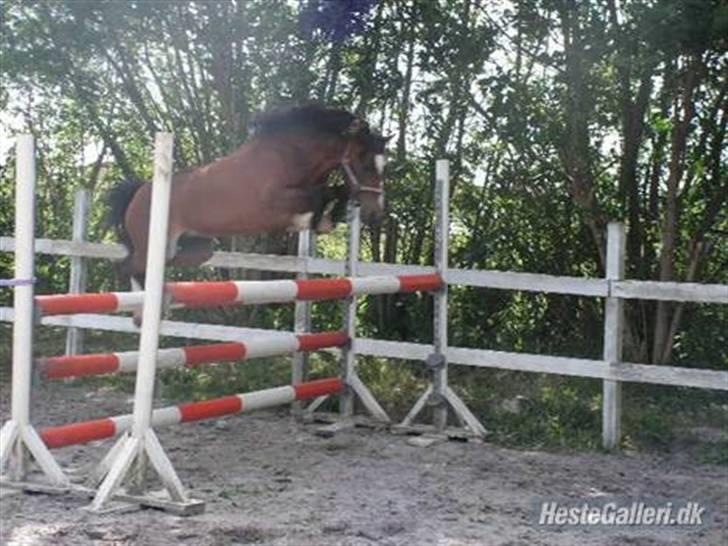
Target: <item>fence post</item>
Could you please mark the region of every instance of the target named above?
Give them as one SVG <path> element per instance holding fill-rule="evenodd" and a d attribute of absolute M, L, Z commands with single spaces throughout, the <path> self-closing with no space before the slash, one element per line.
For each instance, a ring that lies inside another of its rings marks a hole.
<path fill-rule="evenodd" d="M 311 230 L 306 230 L 298 233 L 298 247 L 297 256 L 305 261 L 304 271 L 299 271 L 296 275 L 296 279 L 305 279 L 309 276 L 307 271 L 308 267 L 307 258 L 314 256 L 315 252 L 315 233 Z M 294 313 L 294 333 L 299 334 L 311 331 L 311 302 L 296 300 L 295 304 Z M 308 370 L 309 357 L 307 352 L 300 351 L 294 354 L 292 361 L 292 384 L 295 385 L 302 383 L 307 374 Z M 298 417 L 301 413 L 303 404 L 299 401 L 295 401 L 292 405 L 292 413 Z"/>
<path fill-rule="evenodd" d="M 603 358 L 608 367 L 622 361 L 624 320 L 623 300 L 611 295 L 611 283 L 608 296 L 605 301 L 604 340 Z M 602 426 L 603 446 L 608 449 L 612 449 L 618 446 L 621 436 L 621 408 L 622 404 L 621 387 L 621 381 L 603 380 L 603 418 Z M 607 250 L 605 276 L 608 282 L 614 280 L 623 280 L 625 271 L 625 231 L 623 223 L 610 223 L 607 228 Z"/>
<path fill-rule="evenodd" d="M 72 237 L 73 242 L 85 242 L 87 235 L 87 231 L 90 197 L 87 190 L 79 190 L 74 197 Z M 69 293 L 76 294 L 85 292 L 86 288 L 87 268 L 87 260 L 82 256 L 71 256 L 70 263 Z M 76 327 L 71 327 L 67 329 L 66 346 L 66 355 L 75 355 L 83 352 L 83 330 Z"/>
<path fill-rule="evenodd" d="M 356 357 L 354 349 L 354 341 L 356 333 L 356 308 L 357 304 L 356 297 L 350 296 L 344 300 L 344 330 L 350 339 L 349 345 L 342 350 L 342 378 L 345 384 L 344 389 L 340 397 L 340 413 L 342 417 L 349 418 L 353 416 L 355 399 L 352 384 L 354 380 L 355 373 Z M 348 245 L 348 252 L 345 273 L 346 277 L 353 277 L 357 275 L 358 263 L 360 255 L 361 218 L 359 204 L 349 201 L 347 217 L 349 230 Z"/>
<path fill-rule="evenodd" d="M 431 359 L 433 374 L 433 387 L 432 400 L 434 404 L 433 420 L 435 428 L 439 431 L 443 431 L 447 425 L 448 409 L 446 397 L 446 393 L 448 386 L 448 373 L 446 355 L 448 343 L 448 294 L 447 283 L 434 294 L 433 317 L 433 345 L 434 351 Z M 445 281 L 447 277 L 448 262 L 449 214 L 449 160 L 436 160 L 435 212 L 436 218 L 434 240 L 434 266 Z"/>

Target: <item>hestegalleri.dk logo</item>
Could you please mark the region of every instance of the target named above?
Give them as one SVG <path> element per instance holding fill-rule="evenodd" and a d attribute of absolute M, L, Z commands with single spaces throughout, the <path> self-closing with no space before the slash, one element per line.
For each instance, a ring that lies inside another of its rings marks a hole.
<path fill-rule="evenodd" d="M 586 499 L 538 499 L 535 504 L 534 523 L 540 527 L 593 526 L 673 526 L 695 527 L 707 523 L 708 511 L 706 503 L 686 500 L 657 500 L 617 499 L 601 497 Z"/>

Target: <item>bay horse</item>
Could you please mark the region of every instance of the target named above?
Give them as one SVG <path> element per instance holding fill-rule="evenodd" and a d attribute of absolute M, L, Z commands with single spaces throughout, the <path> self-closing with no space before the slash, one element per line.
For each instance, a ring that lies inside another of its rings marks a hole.
<path fill-rule="evenodd" d="M 309 229 L 327 233 L 341 217 L 348 199 L 356 199 L 361 205 L 362 221 L 369 223 L 377 223 L 383 214 L 384 204 L 383 172 L 385 147 L 388 139 L 371 130 L 365 121 L 346 111 L 318 106 L 304 106 L 264 114 L 257 119 L 253 138 L 233 153 L 206 165 L 174 173 L 170 201 L 167 256 L 168 265 L 198 266 L 212 257 L 214 238 L 219 236 L 248 235 Z M 122 278 L 131 278 L 134 288 L 143 288 L 150 214 L 151 184 L 127 180 L 109 191 L 107 224 L 115 228 L 120 241 L 128 248 L 128 255 L 116 267 Z M 337 187 L 329 186 L 331 175 L 338 167 L 344 170 L 346 185 Z"/>

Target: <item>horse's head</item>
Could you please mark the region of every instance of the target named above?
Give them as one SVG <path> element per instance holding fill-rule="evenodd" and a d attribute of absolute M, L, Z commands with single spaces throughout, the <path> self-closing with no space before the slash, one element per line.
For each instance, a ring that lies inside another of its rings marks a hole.
<path fill-rule="evenodd" d="M 380 220 L 384 211 L 383 173 L 385 164 L 385 147 L 388 139 L 372 131 L 365 121 L 344 110 L 312 104 L 273 111 L 259 116 L 256 120 L 256 133 L 259 138 L 281 138 L 294 139 L 298 145 L 302 141 L 311 145 L 306 149 L 306 159 L 318 167 L 324 166 L 326 177 L 338 164 L 343 168 L 349 191 L 349 198 L 359 202 L 361 206 L 362 218 L 365 222 L 374 223 Z M 317 172 L 317 181 L 321 174 Z"/>
<path fill-rule="evenodd" d="M 341 163 L 350 189 L 350 198 L 358 202 L 361 206 L 362 220 L 368 223 L 379 223 L 384 213 L 384 194 L 383 177 L 386 160 L 386 144 L 389 139 L 371 131 L 366 122 L 356 118 L 346 131 L 347 143 Z"/>

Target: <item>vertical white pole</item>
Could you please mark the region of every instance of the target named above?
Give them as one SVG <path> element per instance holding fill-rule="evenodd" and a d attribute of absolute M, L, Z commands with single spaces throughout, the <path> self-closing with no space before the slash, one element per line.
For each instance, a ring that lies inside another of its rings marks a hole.
<path fill-rule="evenodd" d="M 306 301 L 296 301 L 294 312 L 294 332 L 299 334 L 311 331 L 311 303 Z M 314 255 L 315 243 L 315 233 L 311 230 L 306 230 L 298 233 L 298 257 L 305 260 Z M 308 353 L 304 352 L 298 352 L 294 354 L 292 361 L 292 384 L 297 385 L 303 382 L 308 366 Z M 292 410 L 295 416 L 301 413 L 302 403 L 297 401 L 292 404 Z M 307 270 L 297 273 L 297 279 L 304 279 L 308 278 Z"/>
<path fill-rule="evenodd" d="M 150 426 L 156 370 L 156 363 L 163 298 L 164 276 L 167 250 L 169 207 L 173 161 L 173 135 L 169 133 L 157 133 L 155 140 L 155 156 L 149 232 L 149 240 L 146 267 L 145 292 L 142 319 L 142 330 L 140 339 L 138 368 L 136 379 L 132 435 L 140 440 Z"/>
<path fill-rule="evenodd" d="M 86 240 L 89 208 L 89 193 L 85 190 L 79 190 L 74 197 L 74 206 L 72 236 L 73 242 L 82 242 Z M 81 256 L 73 256 L 70 263 L 71 267 L 70 271 L 69 288 L 68 292 L 77 294 L 85 292 L 86 286 L 87 266 L 86 259 Z M 72 355 L 78 354 L 83 351 L 83 329 L 72 327 L 67 330 L 66 347 L 66 355 Z"/>
<path fill-rule="evenodd" d="M 90 511 L 101 511 L 125 478 L 132 464 L 136 461 L 136 489 L 143 490 L 146 462 L 150 461 L 170 496 L 171 501 L 182 505 L 199 504 L 188 499 L 181 482 L 151 427 L 151 420 L 159 336 L 163 300 L 164 274 L 167 252 L 169 213 L 173 160 L 173 135 L 169 133 L 157 133 L 155 138 L 154 173 L 152 192 L 144 303 L 142 315 L 142 323 L 131 436 L 126 436 L 112 448 L 113 453 L 104 459 L 103 470 L 106 474 L 90 506 Z"/>
<path fill-rule="evenodd" d="M 32 135 L 24 134 L 17 138 L 17 163 L 15 241 L 15 279 L 30 281 L 34 276 L 34 242 L 36 173 L 34 140 Z M 29 425 L 32 366 L 34 288 L 31 281 L 14 287 L 14 312 L 12 378 L 12 419 L 21 427 Z"/>
<path fill-rule="evenodd" d="M 356 297 L 350 297 L 345 300 L 345 319 L 344 329 L 351 341 L 350 345 L 342 350 L 342 378 L 345 384 L 345 389 L 340 398 L 341 402 L 340 414 L 344 417 L 351 417 L 354 412 L 354 393 L 351 386 L 355 375 L 356 356 L 353 347 L 356 331 Z M 349 228 L 348 255 L 346 266 L 346 276 L 352 277 L 357 275 L 360 247 L 361 220 L 359 204 L 350 201 L 348 207 L 348 224 Z"/>
<path fill-rule="evenodd" d="M 428 403 L 433 407 L 433 425 L 436 430 L 443 431 L 447 425 L 449 407 L 453 410 L 453 414 L 462 426 L 468 428 L 473 435 L 483 438 L 488 433 L 477 418 L 455 392 L 448 386 L 448 290 L 447 286 L 449 262 L 448 252 L 449 234 L 449 197 L 450 191 L 449 164 L 448 160 L 436 160 L 436 180 L 434 204 L 436 216 L 434 238 L 434 263 L 437 271 L 444 280 L 445 285 L 434 294 L 433 325 L 433 353 L 428 356 L 426 363 L 432 374 L 432 383 L 417 401 L 402 422 L 402 427 L 409 427 L 417 416 Z"/>
<path fill-rule="evenodd" d="M 447 361 L 445 355 L 448 344 L 447 284 L 434 294 L 433 325 L 433 336 L 434 354 L 438 357 L 434 360 L 433 377 L 433 398 L 435 402 L 433 418 L 436 429 L 442 431 L 447 425 L 448 408 L 446 401 L 446 392 L 448 385 Z M 437 160 L 436 167 L 435 208 L 436 218 L 434 239 L 434 264 L 438 272 L 443 278 L 447 279 L 448 260 L 449 218 L 449 160 Z"/>
<path fill-rule="evenodd" d="M 603 358 L 609 366 L 622 361 L 624 320 L 623 301 L 619 298 L 610 296 L 605 301 L 604 338 Z M 621 436 L 621 382 L 617 381 L 605 380 L 603 384 L 603 446 L 608 449 L 612 449 L 618 446 Z M 625 234 L 624 225 L 620 223 L 609 223 L 607 232 L 606 280 L 620 280 L 624 278 L 625 268 Z"/>
<path fill-rule="evenodd" d="M 11 476 L 17 481 L 26 478 L 26 452 L 30 453 L 53 485 L 68 487 L 70 483 L 60 467 L 55 461 L 40 437 L 30 424 L 30 414 L 34 313 L 34 254 L 35 192 L 36 177 L 34 141 L 32 135 L 20 135 L 17 141 L 17 163 L 15 245 L 15 276 L 18 283 L 14 289 L 14 313 L 11 412 L 11 420 L 6 422 L 0 431 L 0 474 L 12 464 Z"/>

